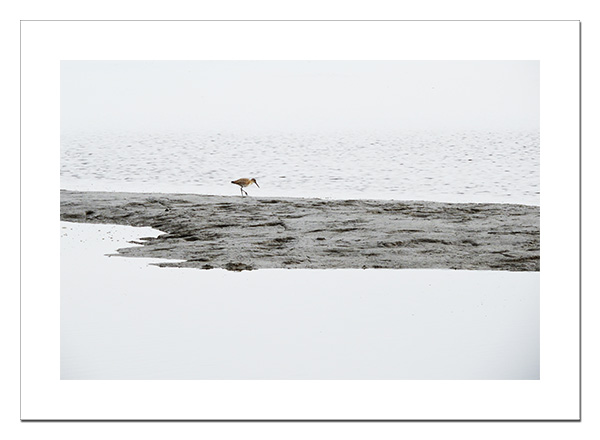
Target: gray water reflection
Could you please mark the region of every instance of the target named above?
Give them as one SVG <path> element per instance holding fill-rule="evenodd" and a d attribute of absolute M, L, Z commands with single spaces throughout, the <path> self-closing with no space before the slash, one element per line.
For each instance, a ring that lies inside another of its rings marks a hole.
<path fill-rule="evenodd" d="M 265 270 L 237 273 L 221 270 L 165 269 L 147 265 L 149 260 L 104 256 L 134 239 L 151 234 L 143 229 L 111 225 L 76 224 L 61 222 L 61 379 L 539 379 L 539 272 L 502 272 L 431 270 Z"/>

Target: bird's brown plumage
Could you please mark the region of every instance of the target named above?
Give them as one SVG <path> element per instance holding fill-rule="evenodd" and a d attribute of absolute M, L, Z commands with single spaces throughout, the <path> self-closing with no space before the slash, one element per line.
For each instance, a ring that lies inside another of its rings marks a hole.
<path fill-rule="evenodd" d="M 254 178 L 249 179 L 247 178 L 243 178 L 230 182 L 233 184 L 239 185 L 243 197 L 244 194 L 248 195 L 248 193 L 242 189 L 244 188 L 252 184 L 252 183 L 256 184 L 256 186 L 260 188 L 260 187 Z"/>

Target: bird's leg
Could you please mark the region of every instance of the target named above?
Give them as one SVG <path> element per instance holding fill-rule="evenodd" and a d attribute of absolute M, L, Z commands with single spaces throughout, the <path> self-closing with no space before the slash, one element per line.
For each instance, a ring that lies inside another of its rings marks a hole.
<path fill-rule="evenodd" d="M 241 186 L 240 189 L 242 197 L 245 195 L 243 194 L 244 192 Z"/>

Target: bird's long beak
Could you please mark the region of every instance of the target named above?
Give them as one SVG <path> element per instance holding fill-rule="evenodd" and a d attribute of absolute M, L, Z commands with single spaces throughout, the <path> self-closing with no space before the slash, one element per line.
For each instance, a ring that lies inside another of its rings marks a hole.
<path fill-rule="evenodd" d="M 260 188 L 260 187 L 256 181 L 253 182 L 257 185 L 256 186 Z"/>

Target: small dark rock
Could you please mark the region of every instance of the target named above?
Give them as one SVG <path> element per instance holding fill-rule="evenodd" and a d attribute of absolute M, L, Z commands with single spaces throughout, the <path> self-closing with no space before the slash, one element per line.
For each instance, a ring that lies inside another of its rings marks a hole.
<path fill-rule="evenodd" d="M 231 271 L 240 271 L 246 270 L 250 271 L 254 269 L 254 267 L 243 263 L 238 263 L 230 262 L 225 265 L 225 269 Z"/>

